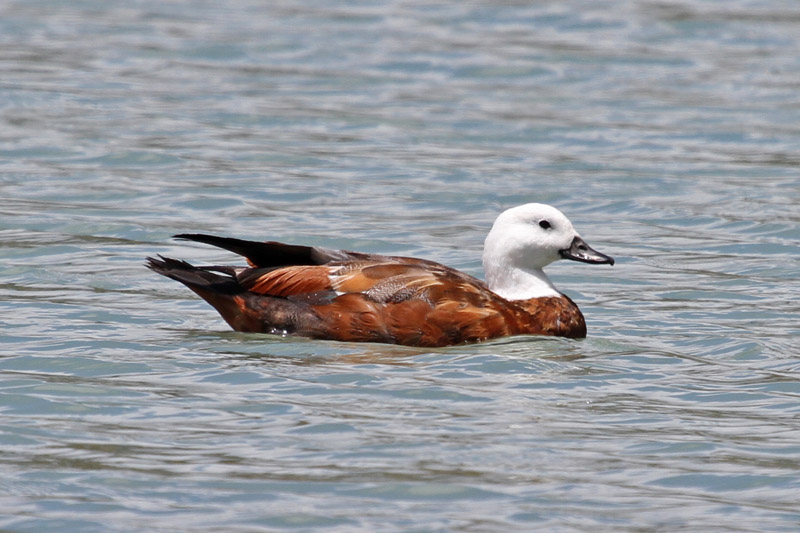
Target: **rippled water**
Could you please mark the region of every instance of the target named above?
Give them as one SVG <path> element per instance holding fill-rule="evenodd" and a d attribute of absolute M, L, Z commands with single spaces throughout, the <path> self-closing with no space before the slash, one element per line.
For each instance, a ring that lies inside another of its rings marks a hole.
<path fill-rule="evenodd" d="M 800 9 L 794 1 L 711 1 L 510 3 L 274 2 L 86 2 L 11 1 L 0 8 L 0 528 L 10 531 L 259 531 L 268 530 L 417 531 L 602 530 L 789 531 L 800 527 L 800 326 L 800 210 Z M 229 253 L 169 240 L 173 233 L 193 231 L 428 257 L 479 275 L 482 240 L 499 210 L 528 201 L 550 202 L 564 211 L 591 245 L 619 260 L 613 268 L 576 264 L 551 265 L 552 278 L 581 305 L 589 325 L 588 339 L 513 338 L 480 345 L 434 350 L 310 341 L 231 333 L 213 310 L 178 284 L 154 275 L 141 265 L 146 254 L 161 253 L 198 261 L 233 261 Z"/>

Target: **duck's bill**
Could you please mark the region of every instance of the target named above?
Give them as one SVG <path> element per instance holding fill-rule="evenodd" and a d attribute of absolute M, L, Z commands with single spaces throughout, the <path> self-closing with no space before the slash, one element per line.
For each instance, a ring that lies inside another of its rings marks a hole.
<path fill-rule="evenodd" d="M 576 236 L 573 240 L 569 248 L 561 250 L 559 253 L 562 258 L 593 264 L 606 264 L 613 265 L 616 261 L 611 257 L 601 253 L 593 249 L 580 237 Z"/>

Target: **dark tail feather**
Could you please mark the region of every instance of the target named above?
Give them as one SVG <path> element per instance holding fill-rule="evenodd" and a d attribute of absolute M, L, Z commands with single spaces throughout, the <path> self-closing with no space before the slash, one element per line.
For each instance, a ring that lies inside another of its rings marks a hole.
<path fill-rule="evenodd" d="M 175 280 L 181 282 L 215 308 L 227 323 L 236 331 L 278 333 L 294 332 L 297 328 L 297 317 L 302 315 L 304 325 L 308 328 L 316 325 L 319 320 L 315 315 L 310 315 L 305 307 L 300 304 L 280 298 L 272 298 L 246 292 L 236 281 L 236 269 L 232 267 L 218 266 L 194 266 L 184 261 L 159 256 L 159 258 L 148 257 L 146 266 L 157 273 Z"/>
<path fill-rule="evenodd" d="M 254 265 L 260 267 L 276 267 L 292 265 L 311 265 L 322 264 L 331 260 L 318 250 L 314 248 L 306 246 L 291 245 L 277 242 L 260 242 L 202 234 L 177 234 L 175 238 L 199 242 L 222 248 L 247 258 Z"/>
<path fill-rule="evenodd" d="M 182 283 L 215 308 L 234 330 L 241 331 L 261 331 L 261 325 L 257 318 L 244 313 L 242 307 L 242 296 L 247 296 L 244 290 L 240 287 L 231 273 L 227 273 L 226 267 L 196 267 L 184 261 L 159 256 L 159 259 L 148 257 L 146 266 L 155 272 Z"/>
<path fill-rule="evenodd" d="M 196 292 L 201 291 L 229 295 L 241 293 L 243 290 L 236 281 L 234 277 L 234 270 L 230 267 L 218 267 L 214 266 L 204 267 L 197 267 L 183 261 L 165 257 L 159 255 L 159 259 L 148 257 L 146 266 L 157 273 L 180 282 Z M 221 271 L 224 275 L 216 273 Z"/>

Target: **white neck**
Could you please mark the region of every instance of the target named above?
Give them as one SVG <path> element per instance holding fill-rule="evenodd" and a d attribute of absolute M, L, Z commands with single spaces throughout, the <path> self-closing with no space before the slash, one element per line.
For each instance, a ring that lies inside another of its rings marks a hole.
<path fill-rule="evenodd" d="M 487 268 L 488 264 L 485 269 L 487 283 L 492 291 L 508 300 L 520 300 L 547 297 L 557 297 L 561 296 L 542 269 L 532 269 L 528 270 L 515 267 L 506 267 L 495 265 Z"/>

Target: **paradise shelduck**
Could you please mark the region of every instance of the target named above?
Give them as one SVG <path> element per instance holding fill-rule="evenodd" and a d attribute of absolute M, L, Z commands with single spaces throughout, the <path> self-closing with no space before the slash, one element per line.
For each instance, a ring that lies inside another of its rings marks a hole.
<path fill-rule="evenodd" d="M 227 266 L 194 266 L 184 261 L 164 257 L 147 259 L 149 269 L 182 283 L 214 307 L 234 330 L 345 341 L 361 341 L 435 347 L 477 342 L 510 335 L 533 334 L 581 338 L 586 336 L 585 319 L 576 304 L 567 296 L 558 292 L 542 268 L 557 260 L 566 259 L 595 264 L 614 264 L 614 259 L 590 248 L 562 213 L 549 205 L 531 203 L 512 208 L 499 215 L 485 241 L 483 259 L 486 282 L 433 261 L 270 242 L 258 242 L 200 234 L 179 234 L 176 238 L 206 243 L 246 257 L 249 267 Z"/>

